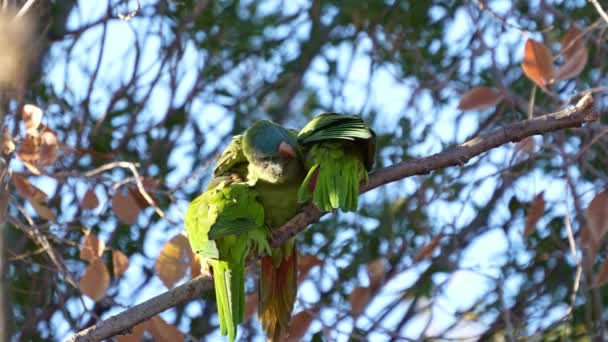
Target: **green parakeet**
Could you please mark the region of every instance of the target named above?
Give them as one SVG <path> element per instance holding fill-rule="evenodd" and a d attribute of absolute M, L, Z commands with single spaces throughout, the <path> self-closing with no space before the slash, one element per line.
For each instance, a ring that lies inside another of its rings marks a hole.
<path fill-rule="evenodd" d="M 297 192 L 305 174 L 297 140 L 297 131 L 288 130 L 270 121 L 258 121 L 241 135 L 235 136 L 219 158 L 213 172 L 214 178 L 208 189 L 191 204 L 186 215 L 186 226 L 188 235 L 194 250 L 209 261 L 213 269 L 221 332 L 228 335 L 231 340 L 236 336 L 236 325 L 242 321 L 244 301 L 244 264 L 247 251 L 253 246 L 257 246 L 258 252 L 268 248 L 266 228 L 277 229 L 295 215 L 298 208 Z M 291 239 L 284 246 L 267 251 L 261 261 L 259 317 L 269 340 L 277 341 L 287 333 L 296 296 L 297 286 L 297 272 L 295 239 Z"/>
<path fill-rule="evenodd" d="M 359 116 L 330 113 L 324 113 L 311 120 L 298 134 L 298 142 L 303 146 L 305 163 L 308 173 L 298 192 L 298 201 L 302 203 L 311 201 L 320 209 L 324 211 L 330 211 L 338 208 L 345 211 L 353 211 L 357 209 L 360 184 L 367 181 L 368 171 L 373 167 L 375 156 L 375 134 Z"/>
<path fill-rule="evenodd" d="M 271 252 L 268 243 L 268 233 L 263 209 L 256 191 L 250 186 L 237 174 L 227 174 L 213 179 L 207 189 L 190 204 L 185 215 L 185 221 L 186 231 L 193 251 L 212 267 L 221 335 L 227 335 L 230 341 L 235 341 L 237 325 L 243 321 L 245 297 L 245 266 L 246 256 L 253 247 L 259 254 Z"/>
<path fill-rule="evenodd" d="M 305 174 L 296 136 L 297 131 L 288 130 L 270 121 L 259 121 L 245 132 L 242 139 L 242 151 L 248 162 L 247 177 L 249 184 L 257 190 L 265 213 L 265 223 L 272 229 L 277 229 L 295 215 L 299 206 L 297 199 L 297 193 Z M 272 249 L 272 255 L 262 257 L 259 289 L 260 299 L 258 310 L 258 316 L 269 340 L 278 341 L 287 333 L 296 297 L 297 287 L 297 255 L 295 239 L 291 239 L 283 246 Z"/>

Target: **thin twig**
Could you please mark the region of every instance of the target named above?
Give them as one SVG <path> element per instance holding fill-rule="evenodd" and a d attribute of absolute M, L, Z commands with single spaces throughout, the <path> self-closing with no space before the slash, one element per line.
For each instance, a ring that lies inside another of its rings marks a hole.
<path fill-rule="evenodd" d="M 570 251 L 577 265 L 577 269 L 572 290 L 571 297 L 571 302 L 565 315 L 565 317 L 569 317 L 573 310 L 575 303 L 577 293 L 580 285 L 580 281 L 582 273 L 582 267 L 577 253 L 576 246 L 574 239 L 574 236 L 572 228 L 570 215 L 568 207 L 566 202 L 565 224 L 568 235 L 568 240 L 570 248 Z M 566 189 L 566 193 L 568 193 L 568 189 Z"/>
<path fill-rule="evenodd" d="M 608 23 L 608 15 L 601 6 L 597 0 L 589 0 L 595 7 L 598 12 L 603 19 Z"/>
<path fill-rule="evenodd" d="M 134 177 L 138 189 L 140 193 L 147 203 L 154 208 L 156 212 L 160 217 L 165 218 L 166 216 L 162 210 L 158 206 L 149 194 L 144 187 L 137 169 L 140 164 L 123 161 L 119 161 L 117 162 L 112 162 L 101 166 L 84 174 L 84 176 L 88 178 L 103 172 L 110 170 L 114 168 L 125 168 L 130 170 Z"/>

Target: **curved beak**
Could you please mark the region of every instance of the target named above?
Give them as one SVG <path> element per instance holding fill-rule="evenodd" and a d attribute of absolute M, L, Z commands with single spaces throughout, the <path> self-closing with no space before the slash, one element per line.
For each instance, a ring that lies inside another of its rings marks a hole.
<path fill-rule="evenodd" d="M 283 141 L 279 144 L 278 151 L 279 155 L 286 158 L 292 159 L 296 157 L 297 156 L 296 152 L 293 147 L 284 141 Z"/>

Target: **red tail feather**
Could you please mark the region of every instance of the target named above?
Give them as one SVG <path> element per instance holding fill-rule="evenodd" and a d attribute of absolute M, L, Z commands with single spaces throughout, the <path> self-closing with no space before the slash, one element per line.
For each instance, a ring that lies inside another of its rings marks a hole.
<path fill-rule="evenodd" d="M 295 247 L 291 248 L 290 255 L 285 255 L 278 266 L 276 267 L 272 257 L 268 256 L 263 257 L 261 263 L 260 288 L 260 303 L 258 314 L 260 321 L 269 341 L 279 341 L 287 334 L 296 296 L 297 288 L 297 262 L 296 257 L 297 255 Z M 284 246 L 282 252 L 286 253 L 287 246 Z"/>

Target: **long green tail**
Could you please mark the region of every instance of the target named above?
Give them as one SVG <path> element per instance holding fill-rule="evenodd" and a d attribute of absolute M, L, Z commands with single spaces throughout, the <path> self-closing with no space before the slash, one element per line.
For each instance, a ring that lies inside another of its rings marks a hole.
<path fill-rule="evenodd" d="M 214 283 L 221 334 L 228 336 L 229 341 L 234 341 L 236 337 L 237 325 L 243 321 L 244 313 L 245 291 L 245 271 L 244 264 L 230 264 L 226 261 L 217 260 L 213 260 L 212 265 L 214 276 Z"/>

